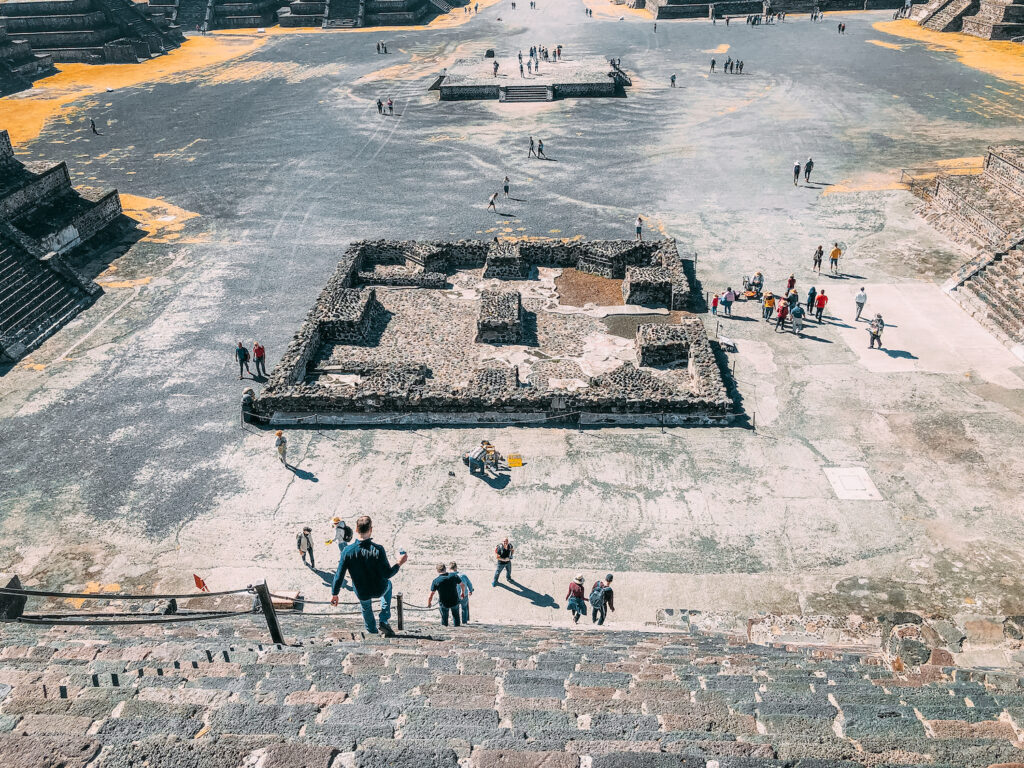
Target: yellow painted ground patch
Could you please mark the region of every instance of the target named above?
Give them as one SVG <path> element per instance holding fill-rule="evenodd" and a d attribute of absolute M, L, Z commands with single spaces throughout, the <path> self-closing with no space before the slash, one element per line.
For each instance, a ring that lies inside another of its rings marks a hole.
<path fill-rule="evenodd" d="M 145 240 L 157 243 L 187 242 L 181 238 L 185 222 L 200 215 L 186 210 L 158 198 L 148 198 L 130 194 L 121 193 L 122 212 L 139 222 L 139 226 L 147 232 Z"/>
<path fill-rule="evenodd" d="M 874 29 L 895 36 L 927 43 L 931 50 L 954 52 L 962 64 L 1002 79 L 1024 85 L 1024 59 L 1020 44 L 1003 41 L 990 41 L 959 33 L 938 32 L 919 26 L 914 20 L 901 20 L 877 22 L 872 25 Z"/>
<path fill-rule="evenodd" d="M 893 43 L 872 39 L 870 39 L 865 42 L 889 49 L 896 50 L 902 50 L 903 46 Z"/>
<path fill-rule="evenodd" d="M 0 124 L 9 131 L 13 143 L 18 144 L 33 140 L 39 135 L 48 121 L 61 119 L 70 125 L 71 103 L 81 98 L 104 93 L 108 88 L 115 89 L 162 81 L 169 82 L 180 80 L 185 73 L 225 62 L 251 53 L 266 43 L 265 39 L 236 37 L 209 36 L 192 38 L 171 53 L 136 65 L 109 64 L 105 65 L 73 64 L 58 64 L 59 73 L 37 81 L 30 90 L 0 99 Z"/>
<path fill-rule="evenodd" d="M 826 196 L 855 192 L 895 190 L 907 189 L 907 185 L 899 182 L 899 171 L 867 174 L 853 179 L 844 179 L 824 189 L 821 195 Z"/>
<path fill-rule="evenodd" d="M 717 46 L 716 48 L 704 50 L 705 53 L 716 54 L 722 54 L 727 53 L 730 48 L 730 44 L 724 44 L 724 43 Z"/>
<path fill-rule="evenodd" d="M 105 288 L 109 288 L 113 289 L 120 288 L 130 288 L 147 285 L 153 280 L 152 276 L 148 276 L 143 278 L 117 281 L 113 281 L 98 279 L 95 282 Z"/>

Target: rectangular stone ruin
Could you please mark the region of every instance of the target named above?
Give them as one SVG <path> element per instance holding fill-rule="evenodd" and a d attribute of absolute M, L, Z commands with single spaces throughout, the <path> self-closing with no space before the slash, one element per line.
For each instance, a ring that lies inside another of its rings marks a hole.
<path fill-rule="evenodd" d="M 587 97 L 613 97 L 624 92 L 625 87 L 632 84 L 628 74 L 606 58 L 590 56 L 565 56 L 558 61 L 541 60 L 539 68 L 520 78 L 518 56 L 513 52 L 498 52 L 498 56 L 458 59 L 440 73 L 432 88 L 439 91 L 441 101 L 492 99 L 510 103 L 551 101 L 564 98 Z M 494 64 L 498 63 L 498 72 L 494 71 Z"/>
<path fill-rule="evenodd" d="M 587 268 L 624 277 L 623 295 L 680 310 L 688 308 L 690 268 L 672 240 L 571 242 L 558 240 L 525 242 L 465 240 L 447 242 L 374 240 L 351 244 L 253 406 L 254 417 L 276 425 L 306 423 L 364 425 L 387 424 L 533 423 L 562 424 L 672 424 L 728 422 L 733 408 L 701 321 L 692 317 L 677 324 L 641 323 L 636 340 L 636 362 L 622 360 L 623 338 L 613 335 L 599 315 L 560 302 L 552 275 L 565 268 Z M 418 276 L 432 275 L 431 281 L 414 282 Z"/>
<path fill-rule="evenodd" d="M 690 341 L 690 329 L 688 325 L 644 324 L 638 327 L 635 339 L 635 344 L 639 365 L 648 367 L 687 364 L 689 360 Z"/>
<path fill-rule="evenodd" d="M 519 291 L 482 290 L 477 325 L 476 341 L 480 343 L 496 343 L 511 344 L 518 343 L 522 337 L 522 308 L 521 297 Z"/>
<path fill-rule="evenodd" d="M 373 288 L 360 290 L 356 289 L 343 289 L 332 295 L 319 309 L 319 323 L 318 327 L 320 338 L 324 341 L 339 344 L 360 344 L 367 340 L 373 323 L 382 313 Z"/>
<path fill-rule="evenodd" d="M 672 302 L 672 276 L 669 270 L 663 267 L 635 267 L 631 266 L 626 268 L 622 288 L 624 303 L 629 304 L 659 306 L 670 306 Z"/>
<path fill-rule="evenodd" d="M 523 258 L 517 244 L 505 241 L 500 241 L 493 244 L 488 253 L 482 277 L 509 280 L 523 279 L 529 275 L 530 265 Z"/>

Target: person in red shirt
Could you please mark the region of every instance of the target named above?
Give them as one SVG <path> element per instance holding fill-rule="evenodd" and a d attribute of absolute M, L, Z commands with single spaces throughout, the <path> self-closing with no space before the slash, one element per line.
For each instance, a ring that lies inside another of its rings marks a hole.
<path fill-rule="evenodd" d="M 828 301 L 828 299 L 824 290 L 822 290 L 817 296 L 815 300 L 815 315 L 816 319 L 820 324 L 822 321 L 822 317 L 823 311 Z"/>
<path fill-rule="evenodd" d="M 265 377 L 267 374 L 265 364 L 265 349 L 260 342 L 256 341 L 253 347 L 252 356 L 255 364 L 257 376 L 261 375 Z"/>
<path fill-rule="evenodd" d="M 717 315 L 717 311 L 719 304 L 720 299 L 717 293 L 712 297 L 711 307 L 711 311 L 712 315 Z"/>
<path fill-rule="evenodd" d="M 785 321 L 789 314 L 789 305 L 787 301 L 781 301 L 778 306 L 777 315 L 776 332 L 780 327 L 785 331 Z"/>
<path fill-rule="evenodd" d="M 574 623 L 578 623 L 581 616 L 588 616 L 588 610 L 586 605 L 583 586 L 584 582 L 584 575 L 577 575 L 573 581 L 569 584 L 568 592 L 566 596 L 568 610 L 572 612 Z"/>

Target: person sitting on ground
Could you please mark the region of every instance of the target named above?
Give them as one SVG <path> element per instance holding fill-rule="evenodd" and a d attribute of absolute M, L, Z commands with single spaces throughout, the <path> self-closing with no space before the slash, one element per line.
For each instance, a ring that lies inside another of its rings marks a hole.
<path fill-rule="evenodd" d="M 484 458 L 486 454 L 485 441 L 480 446 L 476 446 L 463 454 L 463 461 L 468 465 L 470 474 L 478 473 L 484 476 L 485 470 Z"/>

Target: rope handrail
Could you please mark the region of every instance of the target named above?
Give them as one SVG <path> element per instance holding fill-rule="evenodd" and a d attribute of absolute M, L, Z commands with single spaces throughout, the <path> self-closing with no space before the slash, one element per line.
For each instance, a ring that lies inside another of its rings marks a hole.
<path fill-rule="evenodd" d="M 250 611 L 232 611 L 230 612 L 217 612 L 182 615 L 175 615 L 129 619 L 100 620 L 79 618 L 56 619 L 25 616 L 10 620 L 3 620 L 2 623 L 17 623 L 58 626 L 107 626 L 174 623 L 211 620 L 243 615 L 252 615 Z"/>
<path fill-rule="evenodd" d="M 4 587 L 0 587 L 0 594 L 5 594 L 32 597 L 52 597 L 74 599 L 136 600 L 175 599 L 189 599 L 199 597 L 211 597 L 254 592 L 253 587 L 250 585 L 244 588 L 214 592 L 199 592 L 188 594 L 165 594 L 135 595 L 123 593 L 72 593 Z"/>

